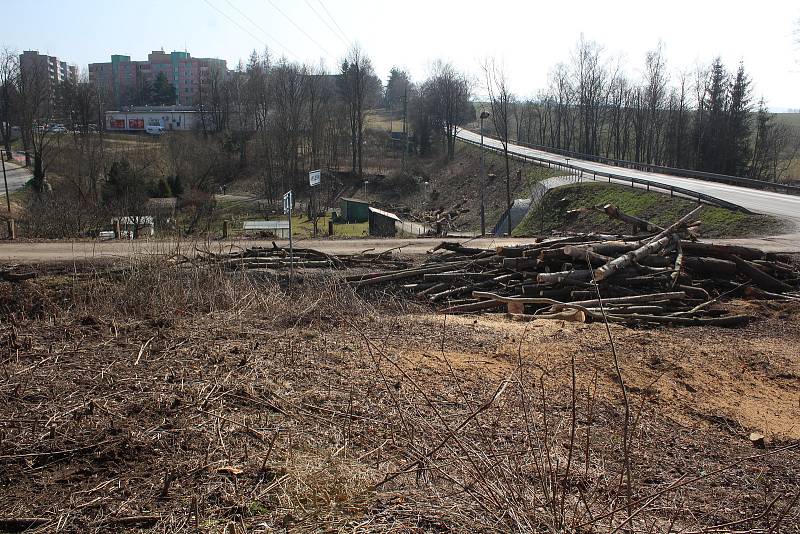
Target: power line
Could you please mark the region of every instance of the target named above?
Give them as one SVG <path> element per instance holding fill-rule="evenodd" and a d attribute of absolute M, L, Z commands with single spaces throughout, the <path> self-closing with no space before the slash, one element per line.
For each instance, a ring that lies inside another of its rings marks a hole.
<path fill-rule="evenodd" d="M 347 36 L 346 32 L 344 32 L 337 22 L 333 16 L 322 1 L 323 0 L 318 0 L 318 2 L 325 11 L 331 20 L 338 29 L 342 36 L 349 42 L 351 42 L 350 41 Z"/>
<path fill-rule="evenodd" d="M 237 8 L 230 0 L 226 0 L 227 4 L 249 22 L 282 48 L 297 59 L 300 59 L 291 49 L 284 45 L 274 37 L 262 27 L 254 21 L 246 14 Z"/>
<path fill-rule="evenodd" d="M 222 15 L 242 30 L 261 43 L 266 47 L 267 43 L 244 27 L 235 20 L 229 16 L 224 12 L 215 6 L 208 0 L 204 0 L 210 7 Z"/>
<path fill-rule="evenodd" d="M 308 6 L 322 22 L 326 25 L 329 30 L 349 48 L 351 46 L 349 42 L 340 35 L 319 13 L 313 6 L 309 0 L 304 0 Z"/>
<path fill-rule="evenodd" d="M 328 56 L 333 59 L 335 58 L 329 51 L 318 42 L 300 26 L 296 23 L 271 0 L 267 0 L 276 10 L 302 33 Z"/>

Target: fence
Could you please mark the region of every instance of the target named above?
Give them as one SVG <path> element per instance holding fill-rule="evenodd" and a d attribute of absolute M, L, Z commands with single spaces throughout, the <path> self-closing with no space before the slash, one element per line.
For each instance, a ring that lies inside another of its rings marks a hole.
<path fill-rule="evenodd" d="M 637 184 L 644 187 L 647 191 L 654 190 L 667 191 L 673 196 L 695 200 L 699 203 L 704 203 L 746 213 L 752 213 L 743 207 L 716 197 L 677 186 L 657 182 L 645 179 L 625 176 L 610 172 L 599 171 L 584 169 L 578 165 L 556 162 L 543 158 L 509 152 L 509 157 L 518 160 L 532 162 L 554 168 L 574 172 L 580 180 L 589 179 L 599 182 L 598 177 L 607 179 L 608 183 L 616 182 L 635 187 Z M 503 153 L 501 149 L 483 144 L 484 148 L 495 153 Z M 462 141 L 475 146 L 480 146 L 480 142 L 459 138 Z"/>
<path fill-rule="evenodd" d="M 676 168 L 632 161 L 580 153 L 573 151 L 517 141 L 517 145 L 547 152 L 566 157 L 590 161 L 614 166 L 642 171 L 660 173 L 676 176 L 741 186 L 754 189 L 769 190 L 796 195 L 800 195 L 800 186 L 785 184 L 735 176 L 688 169 Z"/>

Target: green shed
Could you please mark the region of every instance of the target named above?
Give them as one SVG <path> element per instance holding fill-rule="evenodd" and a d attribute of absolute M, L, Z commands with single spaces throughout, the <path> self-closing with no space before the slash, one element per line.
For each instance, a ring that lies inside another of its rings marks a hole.
<path fill-rule="evenodd" d="M 359 223 L 369 221 L 369 203 L 363 200 L 343 197 L 340 200 L 341 218 L 344 222 L 351 223 Z"/>

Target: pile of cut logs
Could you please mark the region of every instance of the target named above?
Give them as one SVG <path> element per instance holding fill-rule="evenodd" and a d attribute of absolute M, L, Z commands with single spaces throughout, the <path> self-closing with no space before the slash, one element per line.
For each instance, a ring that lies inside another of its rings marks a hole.
<path fill-rule="evenodd" d="M 555 318 L 575 321 L 604 320 L 623 323 L 734 326 L 746 324 L 750 316 L 730 313 L 719 303 L 722 298 L 733 296 L 768 299 L 800 300 L 800 272 L 789 255 L 767 253 L 751 247 L 719 245 L 697 242 L 694 231 L 699 207 L 665 229 L 643 221 L 636 221 L 654 232 L 645 237 L 627 237 L 586 234 L 545 240 L 532 245 L 499 247 L 487 250 L 445 242 L 435 248 L 446 252 L 434 256 L 421 267 L 378 271 L 346 278 L 356 288 L 392 285 L 415 293 L 417 297 L 440 306 L 440 312 L 453 314 L 505 309 L 516 320 Z"/>
<path fill-rule="evenodd" d="M 334 255 L 310 248 L 295 248 L 291 251 L 287 248 L 280 247 L 273 242 L 271 248 L 265 247 L 253 247 L 230 252 L 226 254 L 216 254 L 206 251 L 198 250 L 198 254 L 205 260 L 220 265 L 229 270 L 252 270 L 302 268 L 321 268 L 336 269 L 359 268 L 404 268 L 409 266 L 410 262 L 402 260 L 391 255 L 392 249 L 379 253 L 371 253 L 372 249 L 366 250 L 359 254 Z"/>

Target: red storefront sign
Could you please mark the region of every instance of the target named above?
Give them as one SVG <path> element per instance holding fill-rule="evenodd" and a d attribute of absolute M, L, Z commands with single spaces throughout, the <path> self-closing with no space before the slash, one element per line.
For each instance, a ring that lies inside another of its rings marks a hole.
<path fill-rule="evenodd" d="M 125 120 L 123 119 L 111 119 L 110 122 L 110 128 L 115 129 L 124 129 L 125 127 Z"/>
<path fill-rule="evenodd" d="M 144 119 L 129 119 L 129 129 L 144 129 Z"/>

